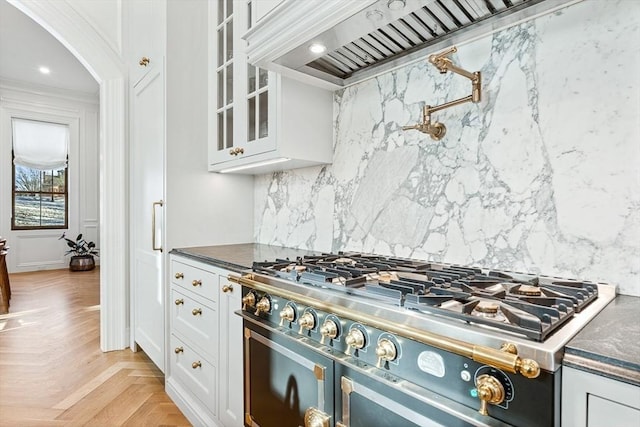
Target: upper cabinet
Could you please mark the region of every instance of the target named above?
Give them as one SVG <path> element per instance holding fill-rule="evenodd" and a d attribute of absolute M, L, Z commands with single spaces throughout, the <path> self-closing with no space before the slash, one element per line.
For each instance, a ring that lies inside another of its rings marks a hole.
<path fill-rule="evenodd" d="M 249 64 L 246 55 L 246 43 L 242 38 L 261 16 L 265 16 L 278 2 L 255 0 L 221 1 L 210 2 L 209 119 L 209 171 L 256 174 L 328 163 L 332 162 L 332 109 L 333 95 L 331 91 L 311 86 L 283 77 L 276 73 Z"/>
<path fill-rule="evenodd" d="M 166 41 L 166 15 L 165 11 L 166 5 L 165 1 L 145 0 L 138 0 L 127 3 L 130 24 L 128 59 L 130 74 L 130 82 L 135 85 L 150 71 L 156 67 L 162 67 Z"/>

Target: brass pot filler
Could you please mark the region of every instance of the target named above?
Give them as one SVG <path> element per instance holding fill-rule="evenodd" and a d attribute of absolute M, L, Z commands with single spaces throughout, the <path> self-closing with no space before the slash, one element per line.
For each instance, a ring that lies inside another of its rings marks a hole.
<path fill-rule="evenodd" d="M 430 135 L 432 139 L 437 141 L 442 139 L 446 133 L 446 128 L 444 124 L 440 122 L 431 122 L 431 114 L 438 111 L 454 106 L 468 102 L 478 103 L 481 99 L 481 73 L 478 71 L 471 73 L 454 65 L 451 60 L 447 56 L 453 53 L 457 52 L 457 48 L 454 46 L 444 51 L 429 56 L 428 61 L 436 67 L 442 75 L 450 71 L 463 76 L 471 80 L 472 86 L 472 94 L 468 96 L 437 106 L 425 105 L 423 109 L 423 118 L 422 122 L 411 126 L 403 126 L 402 130 L 410 130 L 414 129 Z"/>

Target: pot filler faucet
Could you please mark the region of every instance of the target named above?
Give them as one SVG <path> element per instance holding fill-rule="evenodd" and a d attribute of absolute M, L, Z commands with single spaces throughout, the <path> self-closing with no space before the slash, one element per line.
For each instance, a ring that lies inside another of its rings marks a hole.
<path fill-rule="evenodd" d="M 471 73 L 454 65 L 451 60 L 447 56 L 453 53 L 457 52 L 457 48 L 454 46 L 447 50 L 429 56 L 428 61 L 436 67 L 442 75 L 450 71 L 463 76 L 471 80 L 472 86 L 472 94 L 466 97 L 462 98 L 437 106 L 425 105 L 423 109 L 423 118 L 422 122 L 411 126 L 403 126 L 402 130 L 410 130 L 414 129 L 430 135 L 432 139 L 437 141 L 443 138 L 446 133 L 446 128 L 444 124 L 440 122 L 431 122 L 431 114 L 438 111 L 470 101 L 474 103 L 480 102 L 481 98 L 481 74 L 479 71 Z"/>

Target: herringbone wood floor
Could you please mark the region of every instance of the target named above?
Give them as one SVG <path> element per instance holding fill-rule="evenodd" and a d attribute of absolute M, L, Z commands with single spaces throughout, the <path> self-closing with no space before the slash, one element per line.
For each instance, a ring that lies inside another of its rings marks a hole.
<path fill-rule="evenodd" d="M 9 314 L 0 316 L 0 426 L 184 426 L 190 424 L 165 393 L 163 375 L 143 352 L 134 353 L 128 350 L 102 353 L 99 347 L 99 273 L 97 269 L 90 272 L 70 272 L 66 270 L 46 271 L 11 275 L 12 298 Z"/>

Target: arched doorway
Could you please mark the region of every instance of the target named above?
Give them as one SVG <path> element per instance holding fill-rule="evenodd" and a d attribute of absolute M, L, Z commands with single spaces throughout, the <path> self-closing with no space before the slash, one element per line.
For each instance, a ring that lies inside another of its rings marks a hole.
<path fill-rule="evenodd" d="M 100 236 L 101 244 L 100 299 L 101 309 L 100 344 L 103 351 L 117 350 L 128 347 L 128 287 L 127 184 L 127 99 L 126 68 L 121 58 L 81 14 L 66 2 L 15 0 L 8 1 L 48 31 L 66 47 L 87 69 L 100 84 Z"/>

